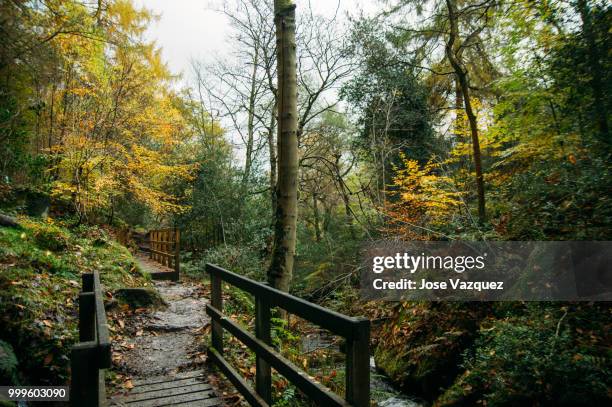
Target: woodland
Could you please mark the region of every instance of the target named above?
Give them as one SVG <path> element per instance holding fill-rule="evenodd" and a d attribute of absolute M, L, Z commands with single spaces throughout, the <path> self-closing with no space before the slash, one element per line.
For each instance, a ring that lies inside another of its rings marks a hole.
<path fill-rule="evenodd" d="M 604 241 L 612 237 L 611 115 L 612 97 L 612 5 L 604 0 L 376 0 L 378 12 L 345 17 L 315 14 L 306 3 L 287 0 L 227 0 L 217 10 L 231 25 L 230 54 L 193 60 L 190 74 L 180 78 L 170 71 L 158 45 L 144 34 L 157 17 L 153 11 L 137 7 L 132 0 L 0 0 L 0 297 L 0 383 L 39 382 L 61 384 L 68 380 L 66 350 L 77 338 L 73 304 L 80 272 L 100 268 L 107 289 L 141 285 L 147 282 L 134 265 L 133 248 L 116 242 L 119 231 L 173 227 L 180 228 L 185 278 L 207 282 L 203 264 L 212 263 L 348 315 L 364 315 L 372 321 L 372 351 L 376 372 L 403 394 L 421 406 L 602 406 L 611 403 L 611 310 L 607 302 L 365 302 L 359 297 L 360 252 L 366 243 L 380 240 L 555 241 L 569 240 Z M 323 353 L 304 355 L 293 323 L 278 317 L 273 328 L 277 346 L 304 368 L 312 368 Z M 308 406 L 308 400 L 278 376 L 274 384 L 277 406 Z M 316 377 L 341 393 L 342 379 L 330 360 Z M 253 308 L 252 300 L 236 293 L 230 302 L 237 317 Z M 252 357 L 237 349 L 236 360 Z"/>

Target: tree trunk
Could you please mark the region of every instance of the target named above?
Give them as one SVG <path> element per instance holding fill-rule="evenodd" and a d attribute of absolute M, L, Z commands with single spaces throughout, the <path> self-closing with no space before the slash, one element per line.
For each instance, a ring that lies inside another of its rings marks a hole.
<path fill-rule="evenodd" d="M 470 126 L 473 149 L 473 154 L 476 177 L 476 181 L 478 201 L 478 214 L 480 223 L 484 223 L 486 219 L 484 183 L 481 155 L 478 132 L 477 119 L 472 107 L 470 97 L 470 92 L 467 74 L 467 70 L 457 54 L 455 49 L 458 47 L 457 40 L 459 39 L 458 16 L 455 0 L 446 0 L 449 16 L 450 31 L 448 41 L 445 48 L 446 55 L 455 73 L 460 86 L 466 113 Z"/>
<path fill-rule="evenodd" d="M 312 196 L 313 202 L 313 220 L 314 226 L 316 243 L 321 241 L 320 215 L 319 211 L 317 194 L 313 192 Z"/>
<path fill-rule="evenodd" d="M 270 184 L 270 191 L 271 199 L 272 215 L 274 218 L 277 204 L 277 165 L 277 153 L 274 132 L 276 128 L 277 102 L 275 96 L 274 108 L 270 116 L 270 123 L 268 131 L 269 160 L 270 164 L 270 176 L 269 180 Z"/>
<path fill-rule="evenodd" d="M 598 54 L 599 50 L 596 43 L 591 17 L 591 11 L 586 0 L 578 0 L 577 7 L 581 17 L 583 34 L 587 44 L 587 48 L 588 64 L 591 75 L 589 82 L 592 89 L 594 101 L 594 107 L 600 138 L 604 142 L 609 144 L 611 143 L 607 118 L 607 110 L 603 91 L 605 87 L 602 82 L 604 75 Z"/>
<path fill-rule="evenodd" d="M 245 166 L 242 183 L 243 187 L 246 189 L 249 181 L 253 159 L 254 137 L 254 132 L 255 128 L 254 124 L 255 116 L 255 112 L 257 77 L 257 71 L 259 60 L 259 54 L 257 49 L 255 49 L 255 54 L 253 58 L 253 67 L 250 86 L 247 125 L 247 140 L 246 151 Z"/>
<path fill-rule="evenodd" d="M 271 263 L 268 273 L 269 282 L 273 287 L 288 292 L 292 276 L 296 243 L 298 154 L 297 125 L 297 77 L 295 27 L 295 5 L 292 0 L 274 0 L 277 49 L 278 97 L 278 167 L 277 200 L 274 241 Z"/>

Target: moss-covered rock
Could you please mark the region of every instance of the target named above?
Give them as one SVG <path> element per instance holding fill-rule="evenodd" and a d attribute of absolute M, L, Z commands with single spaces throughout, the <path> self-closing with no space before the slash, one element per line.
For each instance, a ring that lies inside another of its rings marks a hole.
<path fill-rule="evenodd" d="M 121 303 L 126 304 L 132 308 L 136 308 L 159 307 L 167 305 L 156 289 L 150 288 L 122 288 L 114 291 L 114 297 Z"/>
<path fill-rule="evenodd" d="M 63 229 L 54 225 L 40 224 L 34 231 L 34 238 L 37 244 L 40 248 L 57 252 L 66 249 L 68 245 L 69 236 Z"/>
<path fill-rule="evenodd" d="M 461 370 L 460 366 L 463 352 L 473 342 L 481 320 L 488 311 L 487 307 L 482 304 L 442 303 L 403 303 L 382 327 L 378 337 L 379 342 L 374 355 L 377 368 L 398 385 L 410 392 L 429 399 L 433 399 L 452 383 Z"/>

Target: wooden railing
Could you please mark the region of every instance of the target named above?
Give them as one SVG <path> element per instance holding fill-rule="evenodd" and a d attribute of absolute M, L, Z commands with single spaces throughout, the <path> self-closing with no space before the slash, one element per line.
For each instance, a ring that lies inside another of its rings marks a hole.
<path fill-rule="evenodd" d="M 164 266 L 174 269 L 174 272 L 166 273 L 156 273 L 157 277 L 162 277 L 161 274 L 168 274 L 168 278 L 174 280 L 178 280 L 180 272 L 180 230 L 176 228 L 166 229 L 151 230 L 149 233 L 149 254 L 150 258 Z"/>
<path fill-rule="evenodd" d="M 268 406 L 272 404 L 272 386 L 271 366 L 298 388 L 311 400 L 322 406 L 347 406 L 366 407 L 370 405 L 370 382 L 369 349 L 370 321 L 365 318 L 352 318 L 324 308 L 268 286 L 223 269 L 215 265 L 207 264 L 206 271 L 211 276 L 211 301 L 206 307 L 207 313 L 212 319 L 211 342 L 208 353 L 210 358 L 234 385 L 252 406 Z M 344 399 L 313 380 L 307 374 L 277 352 L 271 345 L 271 311 L 272 307 L 278 307 L 309 321 L 346 339 L 346 390 Z M 222 282 L 228 283 L 255 296 L 255 334 L 249 333 L 230 319 L 223 315 Z M 224 328 L 256 354 L 255 390 L 239 375 L 223 356 L 223 336 Z"/>
<path fill-rule="evenodd" d="M 89 406 L 96 407 L 105 405 L 105 392 L 104 369 L 111 367 L 111 348 L 100 280 L 98 271 L 94 271 L 94 273 L 82 274 L 82 291 L 79 295 L 79 342 L 71 348 L 71 372 L 70 401 L 72 406 L 77 407 Z"/>

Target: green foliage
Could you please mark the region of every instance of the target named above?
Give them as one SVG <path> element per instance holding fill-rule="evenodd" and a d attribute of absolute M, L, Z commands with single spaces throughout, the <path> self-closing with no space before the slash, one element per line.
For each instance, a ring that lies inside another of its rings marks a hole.
<path fill-rule="evenodd" d="M 375 157 L 378 149 L 385 151 L 390 148 L 394 150 L 387 169 L 391 168 L 391 163 L 399 164 L 399 153 L 403 152 L 407 157 L 424 162 L 437 150 L 432 124 L 434 117 L 427 103 L 428 94 L 426 89 L 418 79 L 417 73 L 411 66 L 411 61 L 405 64 L 400 57 L 403 51 L 390 41 L 384 26 L 369 20 L 361 20 L 354 25 L 352 36 L 353 52 L 358 60 L 359 71 L 342 89 L 342 96 L 358 114 L 358 124 L 360 128 L 359 145 L 364 155 L 370 159 Z"/>
<path fill-rule="evenodd" d="M 504 406 L 528 404 L 567 406 L 605 405 L 609 400 L 610 375 L 612 367 L 610 350 L 606 348 L 605 341 L 597 331 L 590 331 L 588 339 L 582 318 L 600 318 L 597 307 L 581 306 L 582 309 L 541 305 L 532 305 L 525 315 L 485 321 L 473 348 L 465 353 L 464 372 L 452 386 L 438 400 L 436 405 L 472 405 L 486 400 L 488 406 Z M 597 321 L 589 321 L 591 325 Z"/>
<path fill-rule="evenodd" d="M 18 368 L 18 361 L 16 356 L 11 345 L 3 340 L 0 340 L 0 382 L 4 385 L 18 385 L 19 381 L 17 376 Z"/>
<path fill-rule="evenodd" d="M 259 281 L 265 281 L 265 272 L 264 261 L 257 249 L 243 246 L 231 245 L 219 245 L 204 252 L 192 263 L 196 265 L 194 273 L 202 274 L 206 263 L 216 264 L 224 268 L 241 274 Z"/>

